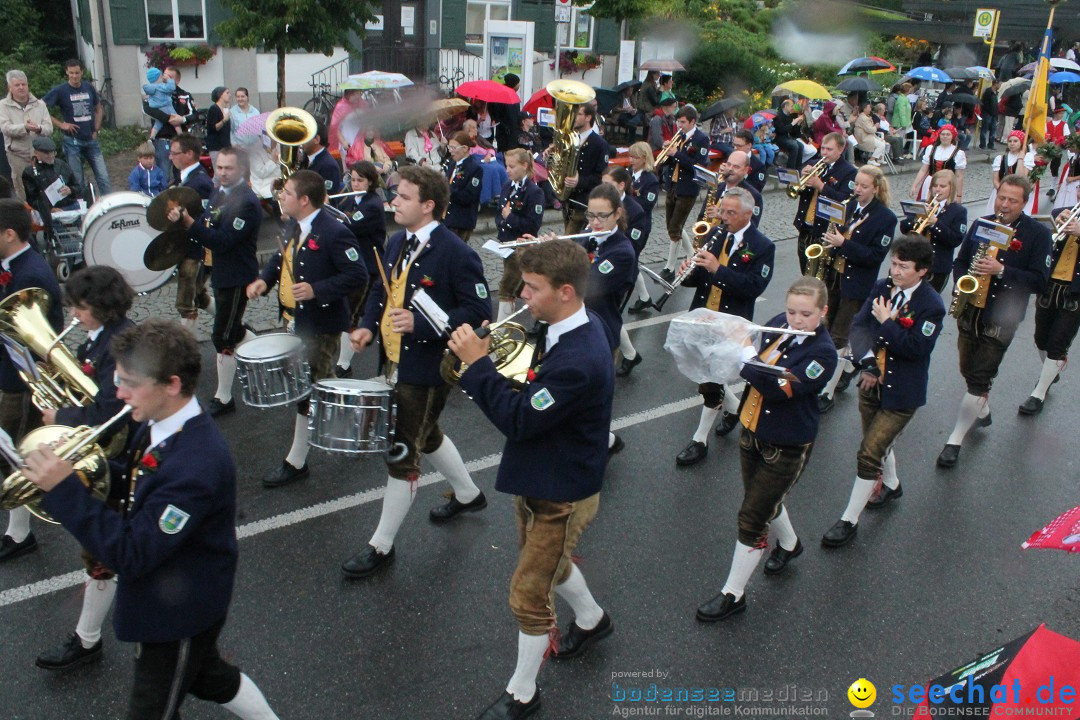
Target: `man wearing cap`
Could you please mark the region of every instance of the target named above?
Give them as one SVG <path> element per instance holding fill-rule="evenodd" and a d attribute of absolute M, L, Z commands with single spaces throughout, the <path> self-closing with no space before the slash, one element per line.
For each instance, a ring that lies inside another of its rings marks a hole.
<path fill-rule="evenodd" d="M 26 74 L 20 70 L 10 70 L 5 74 L 9 91 L 8 95 L 0 100 L 0 130 L 3 134 L 6 153 L 14 186 L 19 197 L 25 200 L 25 193 L 22 182 L 22 172 L 30 164 L 32 155 L 32 142 L 36 138 L 51 134 L 52 126 L 48 109 L 43 101 L 30 93 Z"/>
<path fill-rule="evenodd" d="M 32 141 L 33 153 L 30 165 L 24 168 L 21 178 L 26 194 L 26 201 L 39 212 L 47 226 L 52 213 L 78 208 L 77 200 L 81 195 L 79 182 L 72 168 L 63 160 L 56 158 L 57 150 L 56 145 L 50 137 L 38 137 Z M 48 197 L 46 191 L 59 178 L 62 184 L 57 191 L 59 197 L 55 203 Z"/>
<path fill-rule="evenodd" d="M 676 131 L 676 122 L 674 117 L 678 107 L 677 102 L 673 96 L 661 101 L 660 108 L 661 112 L 650 119 L 648 141 L 655 152 L 660 150 L 674 135 Z"/>

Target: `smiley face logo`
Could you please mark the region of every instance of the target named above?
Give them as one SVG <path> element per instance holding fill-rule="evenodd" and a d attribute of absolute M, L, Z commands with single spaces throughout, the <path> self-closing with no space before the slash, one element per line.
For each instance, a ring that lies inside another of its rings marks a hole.
<path fill-rule="evenodd" d="M 871 682 L 864 678 L 860 678 L 849 687 L 847 692 L 848 698 L 852 705 L 857 708 L 866 708 L 873 704 L 876 698 L 876 688 Z"/>

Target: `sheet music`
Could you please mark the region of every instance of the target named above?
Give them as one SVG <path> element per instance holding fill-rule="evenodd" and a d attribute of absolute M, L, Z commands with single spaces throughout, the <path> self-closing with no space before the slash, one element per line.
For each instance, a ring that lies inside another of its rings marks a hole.
<path fill-rule="evenodd" d="M 515 248 L 505 248 L 500 243 L 493 239 L 489 239 L 482 245 L 482 249 L 487 250 L 505 259 L 509 258 L 515 252 Z"/>
<path fill-rule="evenodd" d="M 62 179 L 58 177 L 55 181 L 45 188 L 45 193 L 50 203 L 54 206 L 64 199 L 64 195 L 60 194 L 60 189 L 66 186 Z"/>
<path fill-rule="evenodd" d="M 10 435 L 2 429 L 0 429 L 0 452 L 11 467 L 23 468 L 24 464 Z"/>
<path fill-rule="evenodd" d="M 0 341 L 18 370 L 31 377 L 36 381 L 40 381 L 41 377 L 34 356 L 28 348 L 9 337 L 5 334 L 0 334 Z"/>
<path fill-rule="evenodd" d="M 412 297 L 411 304 L 432 326 L 440 335 L 449 336 L 450 331 L 448 314 L 421 288 Z"/>

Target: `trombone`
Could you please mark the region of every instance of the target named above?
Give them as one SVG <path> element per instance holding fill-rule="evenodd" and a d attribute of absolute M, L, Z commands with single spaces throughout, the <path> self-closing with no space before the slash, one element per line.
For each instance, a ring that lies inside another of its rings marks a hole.
<path fill-rule="evenodd" d="M 793 199 L 797 198 L 807 187 L 808 181 L 823 174 L 828 163 L 822 158 L 805 174 L 801 177 L 797 183 L 788 185 L 786 192 L 788 196 Z"/>

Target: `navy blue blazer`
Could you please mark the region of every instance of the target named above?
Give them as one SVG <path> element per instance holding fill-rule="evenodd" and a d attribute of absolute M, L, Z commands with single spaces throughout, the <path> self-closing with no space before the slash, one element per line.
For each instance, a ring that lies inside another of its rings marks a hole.
<path fill-rule="evenodd" d="M 872 312 L 873 301 L 880 297 L 889 298 L 893 290 L 890 278 L 883 278 L 875 284 L 871 293 L 853 320 L 849 335 L 853 356 L 858 364 L 869 351 L 876 354 L 879 349 L 885 349 L 885 372 L 879 385 L 882 408 L 886 410 L 913 410 L 926 404 L 928 377 L 931 355 L 942 329 L 945 307 L 939 294 L 925 279 L 911 296 L 906 298 L 895 319 L 878 322 Z M 905 317 L 911 320 L 910 326 L 905 328 Z"/>
<path fill-rule="evenodd" d="M 386 221 L 383 200 L 377 193 L 368 192 L 363 195 L 339 199 L 338 207 L 348 218 L 348 226 L 356 239 L 368 274 L 369 282 L 374 283 L 378 276 L 378 262 L 376 258 L 376 249 L 380 254 L 384 251 L 386 236 Z"/>
<path fill-rule="evenodd" d="M 630 193 L 625 193 L 622 203 L 626 217 L 627 229 L 627 234 L 635 251 L 635 257 L 638 257 L 648 241 L 651 225 L 649 217 L 639 203 Z"/>
<path fill-rule="evenodd" d="M 461 166 L 451 165 L 446 177 L 450 180 L 448 209 L 445 222 L 446 226 L 453 229 L 470 230 L 475 228 L 478 214 L 483 180 L 483 170 L 477 157 L 470 154 L 462 162 Z"/>
<path fill-rule="evenodd" d="M 585 306 L 599 317 L 608 330 L 611 350 L 618 346 L 622 322 L 622 302 L 636 281 L 638 270 L 636 254 L 629 238 L 617 229 L 598 246 L 592 258 L 584 301 Z"/>
<path fill-rule="evenodd" d="M 544 193 L 533 180 L 526 178 L 521 189 L 516 192 L 513 191 L 513 183 L 508 182 L 503 185 L 499 201 L 499 209 L 496 214 L 497 224 L 497 238 L 499 242 L 513 241 L 526 234 L 537 235 L 543 222 L 544 204 Z M 511 213 L 506 218 L 502 218 L 502 210 L 509 204 Z"/>
<path fill-rule="evenodd" d="M 660 183 L 655 173 L 643 170 L 640 176 L 636 179 L 632 179 L 632 187 L 635 193 L 635 197 L 647 214 L 649 219 L 650 228 L 651 230 L 652 215 L 653 209 L 658 200 L 660 189 Z"/>
<path fill-rule="evenodd" d="M 1056 245 L 1052 247 L 1052 257 L 1050 269 L 1051 276 L 1059 261 L 1061 250 L 1065 248 L 1065 243 L 1061 242 L 1060 247 Z M 1066 294 L 1073 295 L 1080 295 L 1080 272 L 1074 272 L 1073 280 L 1068 289 Z M 1058 208 L 1051 213 L 1055 219 L 1062 213 L 1071 208 Z M 1077 265 L 1080 266 L 1080 261 Z"/>
<path fill-rule="evenodd" d="M 855 178 L 857 174 L 856 168 L 841 157 L 822 176 L 824 186 L 819 195 L 842 202 L 848 199 L 853 193 Z M 798 208 L 793 223 L 794 227 L 801 232 L 804 228 L 804 219 L 809 208 L 811 200 L 814 196 L 813 188 L 807 188 L 799 195 Z M 827 229 L 829 219 L 818 213 L 813 224 L 813 234 L 819 238 Z"/>
<path fill-rule="evenodd" d="M 324 184 L 327 194 L 336 194 L 341 192 L 343 180 L 343 172 L 338 162 L 330 153 L 329 148 L 325 148 L 310 160 L 307 168 L 319 174 L 324 180 Z"/>
<path fill-rule="evenodd" d="M 110 347 L 111 339 L 125 330 L 134 326 L 133 322 L 125 317 L 120 322 L 104 326 L 96 339 L 92 341 L 88 338 L 77 348 L 76 357 L 81 365 L 93 367 L 91 377 L 98 386 L 99 391 L 92 401 L 83 407 L 66 407 L 57 409 L 55 423 L 73 427 L 80 425 L 96 426 L 111 418 L 122 409 L 125 403 L 117 398 L 114 377 L 116 366 Z M 122 428 L 114 425 L 115 429 L 102 439 L 101 445 L 108 444 L 109 439 Z"/>
<path fill-rule="evenodd" d="M 1021 248 L 998 251 L 997 259 L 1005 265 L 1002 279 L 991 275 L 986 304 L 980 319 L 982 324 L 991 324 L 1013 331 L 1024 318 L 1030 295 L 1042 293 L 1048 283 L 1052 261 L 1051 234 L 1048 228 L 1022 213 L 1014 226 L 1015 230 L 1014 239 L 1020 242 Z M 967 273 L 977 244 L 974 236 L 976 223 L 972 223 L 954 261 L 953 274 L 954 280 Z"/>
<path fill-rule="evenodd" d="M 727 266 L 720 266 L 714 275 L 702 267 L 695 268 L 684 282 L 684 286 L 697 288 L 690 306 L 690 310 L 706 306 L 712 287 L 718 287 L 723 291 L 719 311 L 752 320 L 757 298 L 763 294 L 771 281 L 775 255 L 775 244 L 753 226 L 748 226 L 743 235 L 743 242 Z M 707 241 L 705 249 L 718 258 L 722 253 L 727 234 L 718 232 L 719 228 L 715 228 Z"/>
<path fill-rule="evenodd" d="M 492 318 L 492 309 L 482 263 L 478 254 L 446 227 L 440 225 L 431 236 L 409 268 L 404 306 L 409 309 L 412 296 L 421 287 L 449 317 L 448 323 L 451 329 L 467 323 L 476 326 Z M 423 316 L 414 311 L 414 330 L 402 338 L 400 362 L 398 368 L 399 383 L 421 386 L 438 386 L 443 384 L 439 369 L 448 338 L 439 334 Z M 386 297 L 386 290 L 381 282 L 372 285 L 360 327 L 369 329 L 376 338 L 381 338 L 379 329 Z M 388 278 L 403 250 L 406 240 L 406 231 L 399 231 L 388 240 L 387 251 L 383 257 L 384 269 Z"/>
<path fill-rule="evenodd" d="M 792 382 L 778 378 L 750 365 L 743 365 L 740 375 L 763 396 L 755 434 L 758 439 L 771 444 L 783 446 L 804 445 L 814 441 L 817 434 L 820 416 L 816 397 L 826 386 L 834 371 L 838 361 L 834 343 L 824 324 L 818 326 L 815 336 L 807 336 L 798 344 L 792 343 L 782 354 L 776 365 L 786 368 L 799 382 Z M 778 333 L 762 333 L 759 343 L 760 350 L 764 350 L 779 337 Z M 786 327 L 786 314 L 779 314 L 765 324 L 772 327 Z"/>
<path fill-rule="evenodd" d="M 606 331 L 597 315 L 589 311 L 589 322 L 564 334 L 534 368 L 535 376 L 521 391 L 516 391 L 508 380 L 500 375 L 487 357 L 469 367 L 461 379 L 461 387 L 473 399 L 488 418 L 507 438 L 497 476 L 496 491 L 559 502 L 574 502 L 600 492 L 608 457 L 607 445 L 612 412 L 614 372 Z"/>
<path fill-rule="evenodd" d="M 236 470 L 226 442 L 215 422 L 205 412 L 185 422 L 181 431 L 167 438 L 149 454 L 158 460 L 156 470 L 140 469 L 135 484 L 134 502 L 124 515 L 91 496 L 73 473 L 43 497 L 42 506 L 97 558 L 121 577 L 117 589 L 114 625 L 118 639 L 128 642 L 169 642 L 197 635 L 225 618 L 231 601 L 238 554 L 236 531 Z M 131 448 L 146 431 L 144 424 L 132 435 Z"/>
<path fill-rule="evenodd" d="M 59 334 L 64 325 L 62 294 L 54 272 L 34 247 L 30 247 L 10 262 L 11 279 L 8 285 L 0 287 L 0 301 L 19 291 L 30 288 L 39 288 L 45 291 L 50 301 L 47 316 L 48 321 L 53 330 Z M 0 351 L 0 391 L 9 392 L 26 392 L 28 388 L 19 376 L 18 371 L 7 352 Z"/>
<path fill-rule="evenodd" d="M 212 195 L 214 194 L 215 188 L 213 181 L 199 162 L 195 166 L 179 186 L 191 188 L 196 191 L 202 200 L 202 208 L 206 208 Z M 202 260 L 204 256 L 203 248 L 193 244 L 186 255 L 186 259 Z M 179 178 L 179 169 L 175 171 Z"/>
<path fill-rule="evenodd" d="M 840 246 L 834 249 L 834 258 L 845 258 L 845 267 L 841 280 L 841 298 L 863 300 L 869 295 L 878 275 L 881 264 L 887 255 L 896 229 L 897 219 L 894 213 L 875 197 L 863 210 L 864 221 L 854 219 L 855 201 L 849 202 L 849 227 L 859 224 L 851 231 L 851 237 Z"/>
<path fill-rule="evenodd" d="M 762 161 L 754 153 L 750 153 L 749 171 L 745 181 L 755 188 L 759 193 L 763 192 L 767 177 L 767 169 Z"/>
<path fill-rule="evenodd" d="M 710 147 L 708 137 L 701 129 L 695 129 L 689 141 L 683 144 L 682 148 L 671 156 L 671 162 L 677 164 L 680 175 L 669 192 L 674 192 L 677 197 L 696 197 L 702 187 L 695 181 L 694 165 L 700 165 L 705 168 L 708 164 Z"/>
<path fill-rule="evenodd" d="M 257 278 L 259 271 L 256 253 L 259 230 L 263 213 L 259 199 L 246 183 L 241 183 L 226 193 L 219 189 L 211 198 L 204 212 L 189 229 L 189 237 L 200 249 L 204 247 L 213 252 L 212 288 L 219 289 L 245 287 Z"/>
<path fill-rule="evenodd" d="M 309 336 L 315 334 L 338 333 L 348 330 L 351 324 L 348 299 L 351 293 L 364 287 L 369 278 L 355 237 L 345 225 L 324 212 L 320 212 L 313 221 L 310 234 L 294 254 L 293 273 L 295 283 L 308 282 L 312 287 L 315 299 L 298 302 L 294 312 L 296 334 Z M 282 257 L 280 249 L 271 259 L 260 275 L 266 284 L 268 294 L 280 278 Z"/>
<path fill-rule="evenodd" d="M 950 273 L 953 266 L 953 257 L 957 248 L 963 241 L 967 228 L 967 210 L 963 205 L 956 203 L 948 203 L 938 216 L 936 223 L 928 228 L 927 235 L 933 246 L 934 258 L 931 274 Z M 900 223 L 900 232 L 905 235 L 911 232 L 916 223 L 916 217 L 906 216 Z"/>
<path fill-rule="evenodd" d="M 751 218 L 751 223 L 756 229 L 760 222 L 763 211 L 763 197 L 759 191 L 745 179 L 736 187 L 746 190 L 750 193 L 754 201 L 755 205 Z M 697 219 L 700 221 L 705 219 L 706 205 L 703 203 L 699 211 Z M 717 203 L 726 195 L 727 189 L 726 184 L 724 188 L 713 202 Z"/>
<path fill-rule="evenodd" d="M 605 139 L 594 131 L 589 134 L 581 148 L 577 167 L 578 183 L 568 198 L 587 205 L 589 193 L 602 181 L 602 174 L 608 165 L 611 154 L 611 149 Z"/>

